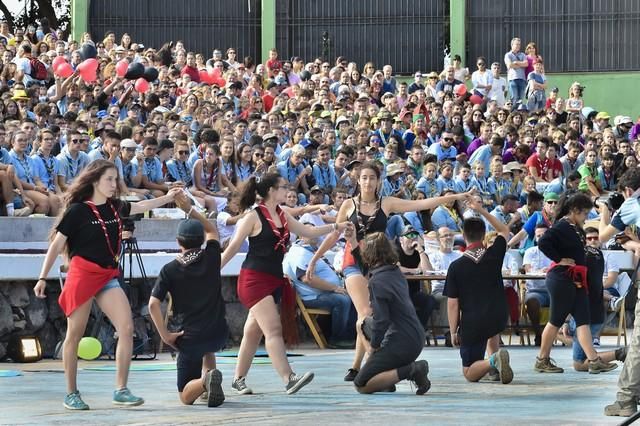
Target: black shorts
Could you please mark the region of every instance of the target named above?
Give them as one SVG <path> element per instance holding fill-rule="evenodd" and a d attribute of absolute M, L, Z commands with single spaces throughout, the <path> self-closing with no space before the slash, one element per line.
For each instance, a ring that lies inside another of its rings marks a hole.
<path fill-rule="evenodd" d="M 177 370 L 177 386 L 178 392 L 182 392 L 187 384 L 192 380 L 202 378 L 203 356 L 208 353 L 214 353 L 223 349 L 229 336 L 226 334 L 217 339 L 202 344 L 194 345 L 181 345 L 179 341 L 177 342 L 179 350 L 176 364 Z"/>
<path fill-rule="evenodd" d="M 483 341 L 467 345 L 463 342 L 460 347 L 460 354 L 462 361 L 463 367 L 470 367 L 474 362 L 479 361 L 484 359 L 487 345 L 487 340 L 483 340 Z"/>
<path fill-rule="evenodd" d="M 370 379 L 382 372 L 396 369 L 414 362 L 421 353 L 424 343 L 414 344 L 408 343 L 405 339 L 400 338 L 394 339 L 387 342 L 370 356 L 355 378 L 353 383 L 357 387 L 364 387 Z"/>
<path fill-rule="evenodd" d="M 548 272 L 545 282 L 550 296 L 550 312 L 549 323 L 556 327 L 561 327 L 570 313 L 574 319 L 577 327 L 590 324 L 590 315 L 589 300 L 587 292 L 585 288 L 577 288 L 574 282 L 569 276 L 565 267 L 556 267 Z"/>

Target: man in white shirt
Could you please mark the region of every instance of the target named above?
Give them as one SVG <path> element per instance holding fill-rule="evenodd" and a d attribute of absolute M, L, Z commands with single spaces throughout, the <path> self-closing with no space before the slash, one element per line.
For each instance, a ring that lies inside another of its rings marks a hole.
<path fill-rule="evenodd" d="M 491 90 L 493 81 L 493 76 L 491 72 L 487 70 L 486 65 L 486 59 L 481 56 L 477 58 L 477 65 L 478 69 L 472 73 L 471 79 L 473 84 L 473 88 L 474 94 L 481 95 L 484 99 Z"/>
<path fill-rule="evenodd" d="M 499 62 L 494 62 L 491 66 L 491 87 L 488 92 L 487 97 L 490 100 L 494 100 L 499 107 L 502 108 L 506 102 L 505 97 L 505 92 L 507 88 L 507 82 L 505 78 L 500 76 L 500 72 L 501 66 Z"/>
<path fill-rule="evenodd" d="M 545 284 L 545 280 L 534 280 L 528 279 L 526 282 L 526 290 L 525 303 L 530 320 L 535 333 L 535 345 L 540 347 L 541 339 L 540 315 L 541 307 L 550 307 L 550 297 Z M 527 274 L 542 274 L 546 273 L 552 262 L 552 261 L 541 252 L 537 246 L 533 246 L 526 250 L 523 258 L 523 266 Z M 539 239 L 548 229 L 546 223 L 539 223 L 535 229 L 535 238 L 536 244 Z"/>
<path fill-rule="evenodd" d="M 437 234 L 439 245 L 439 250 L 429 254 L 429 259 L 434 270 L 445 274 L 451 263 L 462 256 L 462 253 L 453 250 L 455 234 L 452 230 L 446 227 L 442 227 L 438 229 Z M 444 281 L 438 280 L 431 281 L 432 288 L 431 293 L 438 303 L 437 308 L 432 315 L 432 321 L 434 325 L 448 329 L 447 304 L 447 297 L 443 296 Z M 449 339 L 446 345 L 450 345 Z"/>

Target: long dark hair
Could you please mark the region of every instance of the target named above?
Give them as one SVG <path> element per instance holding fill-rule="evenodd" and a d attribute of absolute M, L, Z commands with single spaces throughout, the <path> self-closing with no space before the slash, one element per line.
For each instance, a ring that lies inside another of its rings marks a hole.
<path fill-rule="evenodd" d="M 258 195 L 263 199 L 267 198 L 270 189 L 278 186 L 282 177 L 277 173 L 265 173 L 262 177 L 258 178 L 254 176 L 250 177 L 242 186 L 240 193 L 240 199 L 239 204 L 241 212 L 242 211 L 246 210 L 254 204 Z"/>
<path fill-rule="evenodd" d="M 575 191 L 566 191 L 560 198 L 556 210 L 556 220 L 558 220 L 569 214 L 573 210 L 589 210 L 594 207 L 590 197 L 583 192 Z"/>
<path fill-rule="evenodd" d="M 112 162 L 100 159 L 91 163 L 83 170 L 69 187 L 63 198 L 63 205 L 52 229 L 49 236 L 49 241 L 52 241 L 57 232 L 57 228 L 68 209 L 72 204 L 84 202 L 93 196 L 94 192 L 94 184 L 98 182 L 103 175 L 110 169 L 117 169 L 116 165 Z M 110 201 L 119 200 L 119 187 L 116 185 L 116 190 L 111 198 L 109 198 Z M 65 254 L 68 254 L 68 248 L 66 245 L 64 249 Z"/>
<path fill-rule="evenodd" d="M 365 161 L 358 169 L 358 181 L 360 173 L 364 170 L 373 170 L 376 175 L 379 184 L 380 183 L 381 175 L 381 171 L 378 165 L 378 162 L 374 161 Z M 353 195 L 360 195 L 360 187 L 359 182 L 356 182 L 356 187 Z M 378 192 L 376 189 L 376 198 L 378 198 Z"/>

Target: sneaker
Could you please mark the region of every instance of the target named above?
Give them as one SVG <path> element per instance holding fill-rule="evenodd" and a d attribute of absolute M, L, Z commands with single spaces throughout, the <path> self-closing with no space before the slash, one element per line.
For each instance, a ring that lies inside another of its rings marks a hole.
<path fill-rule="evenodd" d="M 500 378 L 502 384 L 506 384 L 510 383 L 513 379 L 513 372 L 510 366 L 509 361 L 509 352 L 505 349 L 499 349 L 494 356 L 494 360 L 497 371 L 498 370 Z"/>
<path fill-rule="evenodd" d="M 602 372 L 607 372 L 615 369 L 618 365 L 614 363 L 604 362 L 599 356 L 594 360 L 589 360 L 589 374 L 598 374 Z"/>
<path fill-rule="evenodd" d="M 491 370 L 481 379 L 484 381 L 495 382 L 499 382 L 500 380 L 500 375 L 497 369 L 495 368 L 491 368 Z"/>
<path fill-rule="evenodd" d="M 359 372 L 359 370 L 351 368 L 349 369 L 348 369 L 347 373 L 344 377 L 344 381 L 348 382 L 352 382 L 356 379 L 355 378 Z"/>
<path fill-rule="evenodd" d="M 232 384 L 232 388 L 235 390 L 237 394 L 242 395 L 246 395 L 251 394 L 253 393 L 252 389 L 247 386 L 245 382 L 245 377 L 242 377 L 235 379 Z"/>
<path fill-rule="evenodd" d="M 205 377 L 205 386 L 207 394 L 207 403 L 208 407 L 215 407 L 220 406 L 224 402 L 225 398 L 223 390 L 221 385 L 222 383 L 222 374 L 218 369 L 213 369 L 208 371 Z"/>
<path fill-rule="evenodd" d="M 593 338 L 593 339 L 592 343 L 594 347 L 600 347 L 600 339 L 597 337 Z"/>
<path fill-rule="evenodd" d="M 66 409 L 71 410 L 88 410 L 91 408 L 81 399 L 80 392 L 77 390 L 73 392 L 66 395 L 64 399 L 63 405 Z"/>
<path fill-rule="evenodd" d="M 130 390 L 126 387 L 114 391 L 112 403 L 115 405 L 126 406 L 138 406 L 144 404 L 144 399 L 136 396 L 132 394 Z"/>
<path fill-rule="evenodd" d="M 628 346 L 624 346 L 626 347 L 622 347 L 615 350 L 615 359 L 618 361 L 625 362 L 628 350 Z"/>
<path fill-rule="evenodd" d="M 607 405 L 604 410 L 604 415 L 609 416 L 617 416 L 628 417 L 636 413 L 637 409 L 637 405 L 635 401 L 631 400 L 627 401 L 622 401 L 616 400 L 613 404 Z"/>
<path fill-rule="evenodd" d="M 286 386 L 286 393 L 290 395 L 295 393 L 303 387 L 312 381 L 314 377 L 314 373 L 310 372 L 307 372 L 301 376 L 291 373 L 290 378 L 289 376 L 289 381 Z"/>
<path fill-rule="evenodd" d="M 544 358 L 540 358 L 536 357 L 536 361 L 534 367 L 534 371 L 542 373 L 563 373 L 564 371 L 562 368 L 558 367 L 552 359 L 548 357 Z"/>
<path fill-rule="evenodd" d="M 13 217 L 25 217 L 29 216 L 32 212 L 31 208 L 29 207 L 22 207 L 24 208 L 14 209 Z"/>
<path fill-rule="evenodd" d="M 416 395 L 423 395 L 430 389 L 431 383 L 428 377 L 429 368 L 427 361 L 422 360 L 414 362 L 411 375 L 409 379 L 417 386 Z"/>
<path fill-rule="evenodd" d="M 204 402 L 207 402 L 208 400 L 208 392 L 206 391 L 202 393 L 199 399 Z"/>

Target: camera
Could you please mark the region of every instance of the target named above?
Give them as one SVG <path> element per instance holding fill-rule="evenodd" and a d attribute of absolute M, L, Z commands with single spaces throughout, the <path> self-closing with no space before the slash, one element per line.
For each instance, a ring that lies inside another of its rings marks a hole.
<path fill-rule="evenodd" d="M 616 211 L 618 210 L 625 200 L 623 195 L 622 194 L 617 192 L 613 192 L 609 197 L 606 202 L 606 204 L 608 208 L 611 212 Z"/>

